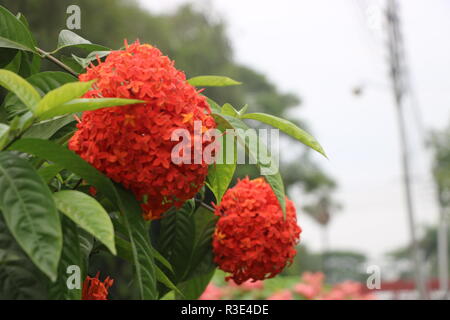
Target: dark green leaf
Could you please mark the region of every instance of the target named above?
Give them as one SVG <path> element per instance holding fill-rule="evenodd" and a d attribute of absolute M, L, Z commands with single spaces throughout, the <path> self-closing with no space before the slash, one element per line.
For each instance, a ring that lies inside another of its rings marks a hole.
<path fill-rule="evenodd" d="M 34 45 L 34 41 L 30 32 L 26 26 L 10 12 L 2 6 L 0 6 L 0 47 L 7 48 L 11 48 L 33 52 L 35 52 Z"/>
<path fill-rule="evenodd" d="M 0 207 L 3 212 L 6 224 L 18 243 L 38 268 L 54 281 L 57 275 L 57 269 L 62 247 L 62 234 L 60 220 L 50 191 L 42 179 L 27 161 L 9 152 L 1 152 L 0 157 Z"/>
<path fill-rule="evenodd" d="M 58 278 L 56 282 L 49 284 L 49 298 L 55 300 L 80 300 L 82 288 L 83 274 L 80 274 L 81 279 L 79 288 L 69 289 L 67 285 L 68 278 L 72 275 L 67 273 L 68 267 L 74 265 L 80 267 L 82 270 L 83 263 L 79 240 L 78 231 L 76 225 L 66 217 L 62 217 L 63 237 L 63 247 L 60 264 L 58 270 Z"/>

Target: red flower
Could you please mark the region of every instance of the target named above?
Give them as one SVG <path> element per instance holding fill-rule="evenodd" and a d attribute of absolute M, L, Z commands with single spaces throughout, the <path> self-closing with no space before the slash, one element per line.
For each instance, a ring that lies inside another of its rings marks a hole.
<path fill-rule="evenodd" d="M 220 205 L 216 207 L 215 214 L 220 217 L 217 224 L 213 240 L 214 260 L 223 271 L 231 273 L 228 278 L 239 284 L 251 279 L 255 281 L 270 278 L 282 271 L 286 264 L 291 263 L 296 253 L 295 247 L 299 240 L 301 230 L 296 221 L 296 212 L 292 201 L 286 198 L 286 220 L 283 219 L 283 213 L 276 197 L 269 184 L 262 178 L 251 180 L 246 178 L 237 183 L 235 187 L 228 190 L 225 194 Z"/>
<path fill-rule="evenodd" d="M 137 42 L 123 50 L 110 53 L 104 62 L 100 62 L 97 66 L 91 65 L 85 74 L 80 75 L 80 81 L 88 81 L 97 78 L 94 89 L 85 94 L 85 98 L 108 97 L 133 98 L 146 101 L 146 103 L 102 109 L 84 112 L 81 121 L 77 126 L 77 130 L 69 142 L 69 148 L 113 180 L 132 190 L 140 201 L 145 219 L 156 219 L 172 206 L 180 206 L 188 199 L 192 198 L 203 185 L 209 167 L 203 160 L 197 165 L 192 160 L 190 164 L 174 164 L 171 160 L 171 150 L 180 142 L 171 140 L 173 129 L 186 129 L 192 136 L 194 132 L 194 121 L 201 121 L 203 131 L 216 127 L 205 97 L 200 95 L 195 88 L 187 83 L 184 73 L 176 69 L 173 62 L 156 48 L 147 44 L 141 45 Z M 209 142 L 194 143 L 192 138 L 191 145 L 193 154 Z"/>
<path fill-rule="evenodd" d="M 83 284 L 82 295 L 82 300 L 107 300 L 108 294 L 108 290 L 113 284 L 114 280 L 107 277 L 102 283 L 99 279 L 99 271 L 94 278 L 90 278 L 92 277 L 87 276 Z"/>

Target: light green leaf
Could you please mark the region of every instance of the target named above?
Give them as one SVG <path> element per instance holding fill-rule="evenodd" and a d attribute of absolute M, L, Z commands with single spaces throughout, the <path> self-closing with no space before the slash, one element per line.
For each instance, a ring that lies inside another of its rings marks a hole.
<path fill-rule="evenodd" d="M 91 87 L 95 80 L 85 82 L 77 82 L 67 83 L 49 92 L 43 97 L 34 110 L 35 115 L 41 118 L 43 114 L 48 113 L 52 111 L 52 109 L 58 109 L 64 104 L 72 100 L 80 97 L 86 93 Z"/>
<path fill-rule="evenodd" d="M 59 87 L 66 83 L 78 81 L 76 77 L 64 72 L 50 71 L 45 72 L 37 73 L 25 79 L 40 93 L 41 97 L 42 96 L 54 89 Z M 21 102 L 14 93 L 9 93 L 5 98 L 4 105 L 8 113 L 10 118 L 27 110 L 26 105 Z"/>
<path fill-rule="evenodd" d="M 84 98 L 80 99 L 75 99 L 63 104 L 56 108 L 54 108 L 40 115 L 39 118 L 43 120 L 52 118 L 56 116 L 64 115 L 69 113 L 73 113 L 87 111 L 95 110 L 103 108 L 113 107 L 141 103 L 145 103 L 145 101 L 132 99 L 114 98 L 95 98 L 89 99 Z"/>
<path fill-rule="evenodd" d="M 220 76 L 207 75 L 203 76 L 199 76 L 188 79 L 188 83 L 194 86 L 199 87 L 217 87 L 230 86 L 239 85 L 242 83 L 237 81 L 236 81 L 228 77 Z"/>
<path fill-rule="evenodd" d="M 24 79 L 16 74 L 10 71 L 6 70 L 0 70 L 0 85 L 4 87 L 8 90 L 14 93 L 30 110 L 34 109 L 41 99 L 40 95 L 33 86 Z"/>
<path fill-rule="evenodd" d="M 225 103 L 222 107 L 221 110 L 222 114 L 223 114 L 235 117 L 239 117 L 239 114 L 237 110 L 230 104 L 229 103 Z"/>
<path fill-rule="evenodd" d="M 314 137 L 298 127 L 290 121 L 274 116 L 268 114 L 260 113 L 249 113 L 241 116 L 242 119 L 251 119 L 259 121 L 272 126 L 279 129 L 294 138 L 311 148 L 322 154 L 323 156 L 327 157 L 324 150 Z"/>
<path fill-rule="evenodd" d="M 60 258 L 62 246 L 62 234 L 60 220 L 50 190 L 33 168 L 28 161 L 9 152 L 0 152 L 0 207 L 3 213 L 7 226 L 18 243 L 37 267 L 53 281 L 56 281 L 58 264 Z"/>
<path fill-rule="evenodd" d="M 216 270 L 214 269 L 207 273 L 199 275 L 187 281 L 182 283 L 178 286 L 180 290 L 183 294 L 183 297 L 176 297 L 188 300 L 197 300 L 202 294 L 205 290 L 207 286 L 210 282 Z"/>
<path fill-rule="evenodd" d="M 68 217 L 80 227 L 94 236 L 101 242 L 115 255 L 116 251 L 114 237 L 114 229 L 110 217 L 103 207 L 93 198 L 86 194 L 75 190 L 64 190 L 53 194 L 56 206 L 59 210 Z"/>
<path fill-rule="evenodd" d="M 101 45 L 93 44 L 89 41 L 85 39 L 73 32 L 68 30 L 62 30 L 59 35 L 57 48 L 50 53 L 52 54 L 56 53 L 62 49 L 70 47 L 74 47 L 82 49 L 90 52 L 93 51 L 110 51 L 110 48 Z"/>
<path fill-rule="evenodd" d="M 0 124 L 0 150 L 2 150 L 2 149 L 8 141 L 9 136 L 10 128 L 8 125 L 1 123 Z"/>
<path fill-rule="evenodd" d="M 35 52 L 34 46 L 34 42 L 31 34 L 27 27 L 16 17 L 4 7 L 0 5 L 0 47 L 7 48 L 11 48 L 33 52 Z"/>

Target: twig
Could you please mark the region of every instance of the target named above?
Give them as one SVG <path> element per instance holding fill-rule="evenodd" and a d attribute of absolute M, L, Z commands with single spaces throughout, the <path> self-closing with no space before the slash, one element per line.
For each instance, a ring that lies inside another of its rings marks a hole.
<path fill-rule="evenodd" d="M 71 68 L 53 56 L 49 53 L 37 47 L 34 48 L 42 55 L 42 57 L 47 59 L 51 61 L 60 67 L 73 75 L 73 76 L 78 77 L 78 74 Z"/>
<path fill-rule="evenodd" d="M 200 206 L 201 206 L 212 212 L 215 212 L 215 209 L 212 207 L 208 205 L 201 200 L 199 199 L 195 199 L 196 202 L 200 204 Z"/>

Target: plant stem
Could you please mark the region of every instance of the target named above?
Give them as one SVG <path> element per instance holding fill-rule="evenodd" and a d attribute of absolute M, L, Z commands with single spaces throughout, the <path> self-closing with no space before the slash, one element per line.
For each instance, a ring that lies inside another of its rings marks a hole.
<path fill-rule="evenodd" d="M 51 61 L 74 76 L 78 78 L 78 74 L 71 68 L 53 56 L 49 53 L 37 47 L 34 48 L 42 55 L 42 57 L 47 59 Z"/>
<path fill-rule="evenodd" d="M 212 212 L 215 212 L 214 208 L 208 205 L 199 199 L 195 199 L 196 202 L 200 204 L 200 206 L 201 206 Z"/>

